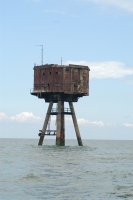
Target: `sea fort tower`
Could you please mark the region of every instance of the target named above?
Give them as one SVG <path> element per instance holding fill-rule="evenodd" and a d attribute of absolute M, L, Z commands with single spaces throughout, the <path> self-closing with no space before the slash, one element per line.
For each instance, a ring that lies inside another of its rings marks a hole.
<path fill-rule="evenodd" d="M 65 115 L 71 115 L 72 117 L 78 143 L 79 147 L 83 145 L 81 137 L 74 108 L 73 103 L 73 102 L 77 102 L 80 97 L 87 96 L 89 95 L 89 72 L 90 70 L 88 66 L 77 65 L 71 64 L 67 65 L 49 64 L 41 64 L 43 65 L 34 66 L 34 83 L 33 90 L 31 94 L 45 100 L 45 102 L 49 103 L 48 109 L 46 115 L 42 129 L 39 132 L 39 141 L 38 145 L 42 145 L 45 136 L 51 136 L 55 135 L 56 137 L 56 145 L 63 146 L 65 145 Z M 55 114 L 56 118 L 56 129 L 54 130 L 50 130 L 49 125 L 48 127 L 50 116 Z M 69 107 L 67 108 L 64 107 L 64 102 L 68 102 Z M 53 103 L 57 103 L 57 108 L 53 108 Z"/>

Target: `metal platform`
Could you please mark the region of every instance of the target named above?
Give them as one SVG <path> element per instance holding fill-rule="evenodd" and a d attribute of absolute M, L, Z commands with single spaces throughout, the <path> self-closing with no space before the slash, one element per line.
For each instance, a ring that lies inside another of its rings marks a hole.
<path fill-rule="evenodd" d="M 72 113 L 70 109 L 71 108 L 64 108 L 64 111 L 61 113 L 67 115 L 72 115 Z M 58 109 L 56 108 L 52 108 L 50 115 L 57 115 L 58 113 Z"/>
<path fill-rule="evenodd" d="M 56 130 L 47 130 L 44 132 L 41 130 L 39 130 L 39 132 L 38 136 L 46 136 L 44 135 L 51 136 L 56 136 Z"/>

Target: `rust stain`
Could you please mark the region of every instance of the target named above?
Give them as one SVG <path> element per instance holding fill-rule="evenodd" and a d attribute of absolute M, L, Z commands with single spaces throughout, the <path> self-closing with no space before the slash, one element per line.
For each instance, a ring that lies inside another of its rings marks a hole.
<path fill-rule="evenodd" d="M 73 102 L 77 101 L 79 97 L 86 96 L 90 95 L 89 94 L 89 72 L 90 70 L 88 66 L 76 65 L 69 64 L 68 66 L 66 65 L 48 64 L 44 64 L 46 65 L 36 66 L 34 68 L 34 86 L 33 90 L 31 94 L 45 99 L 45 101 L 49 102 L 53 99 L 53 102 L 57 102 L 60 95 L 61 98 L 61 94 L 63 99 L 65 101 L 73 101 Z"/>

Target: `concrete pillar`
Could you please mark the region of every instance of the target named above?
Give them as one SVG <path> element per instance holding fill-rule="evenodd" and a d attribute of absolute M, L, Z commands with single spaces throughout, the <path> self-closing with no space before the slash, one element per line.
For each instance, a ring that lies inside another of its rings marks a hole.
<path fill-rule="evenodd" d="M 47 127 L 49 120 L 52 108 L 53 104 L 54 103 L 50 102 L 49 105 L 45 119 L 42 130 L 42 133 L 40 137 L 38 145 L 42 145 L 44 138 Z"/>
<path fill-rule="evenodd" d="M 83 146 L 83 144 L 81 138 L 79 129 L 76 117 L 74 109 L 73 104 L 72 102 L 69 102 L 69 106 L 72 114 L 72 117 L 73 121 L 76 134 L 77 139 L 79 146 Z"/>
<path fill-rule="evenodd" d="M 65 135 L 64 120 L 64 102 L 62 101 L 58 101 L 58 108 L 57 121 L 57 125 L 56 140 L 56 145 L 61 146 L 65 146 Z"/>

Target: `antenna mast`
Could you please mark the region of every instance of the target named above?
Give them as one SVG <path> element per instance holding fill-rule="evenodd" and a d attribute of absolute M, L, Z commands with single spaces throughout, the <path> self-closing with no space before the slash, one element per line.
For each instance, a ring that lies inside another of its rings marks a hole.
<path fill-rule="evenodd" d="M 41 45 L 42 49 L 41 47 L 42 59 L 42 66 L 43 64 L 43 45 Z"/>
<path fill-rule="evenodd" d="M 40 45 L 36 45 L 39 46 L 41 47 L 41 63 L 43 67 L 43 44 Z"/>
<path fill-rule="evenodd" d="M 61 57 L 61 67 L 62 65 L 62 55 Z"/>

